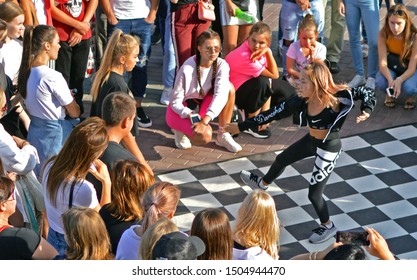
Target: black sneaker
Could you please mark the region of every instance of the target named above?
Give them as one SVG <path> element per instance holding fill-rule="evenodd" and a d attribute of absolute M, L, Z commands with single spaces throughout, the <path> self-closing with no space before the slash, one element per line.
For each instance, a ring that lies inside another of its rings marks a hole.
<path fill-rule="evenodd" d="M 243 132 L 251 135 L 255 137 L 255 138 L 264 139 L 269 138 L 271 136 L 271 132 L 269 128 L 268 127 L 264 130 L 259 131 L 258 128 L 256 130 L 248 129 L 243 131 Z"/>
<path fill-rule="evenodd" d="M 332 74 L 336 74 L 340 72 L 340 67 L 339 67 L 337 62 L 330 61 L 326 59 L 325 62 L 327 66 Z"/>
<path fill-rule="evenodd" d="M 154 45 L 159 44 L 161 41 L 161 34 L 159 30 L 159 28 L 155 28 L 155 29 L 152 35 L 151 36 L 151 44 Z"/>
<path fill-rule="evenodd" d="M 152 126 L 152 122 L 150 118 L 147 116 L 142 107 L 138 107 L 137 110 L 137 118 L 139 126 L 146 128 Z"/>

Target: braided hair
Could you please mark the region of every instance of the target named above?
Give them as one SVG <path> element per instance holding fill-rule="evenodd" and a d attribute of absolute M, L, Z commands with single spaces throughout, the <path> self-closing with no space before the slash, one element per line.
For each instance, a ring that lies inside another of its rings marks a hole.
<path fill-rule="evenodd" d="M 212 30 L 208 30 L 203 32 L 198 36 L 197 41 L 197 47 L 203 45 L 206 40 L 211 39 L 217 39 L 221 41 L 220 37 L 218 33 Z M 200 87 L 199 94 L 200 98 L 201 97 L 205 94 L 201 84 L 201 74 L 200 69 L 201 55 L 197 48 L 196 53 L 196 63 L 197 67 L 196 70 L 197 80 Z M 211 86 L 212 90 L 214 88 L 214 84 L 217 73 L 217 58 L 213 63 L 212 67 L 212 73 Z"/>

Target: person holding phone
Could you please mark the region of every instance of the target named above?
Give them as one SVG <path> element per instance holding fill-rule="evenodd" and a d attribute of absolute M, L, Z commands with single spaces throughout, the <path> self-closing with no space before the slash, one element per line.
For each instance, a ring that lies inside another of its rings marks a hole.
<path fill-rule="evenodd" d="M 229 73 L 230 69 L 225 60 L 219 57 L 221 50 L 221 41 L 218 33 L 212 30 L 208 30 L 201 33 L 197 39 L 197 51 L 195 55 L 186 60 L 177 73 L 174 86 L 171 92 L 171 99 L 166 112 L 166 119 L 167 125 L 171 128 L 175 135 L 175 145 L 180 149 L 188 149 L 195 145 L 204 145 L 210 142 L 212 138 L 212 128 L 208 123 L 218 116 L 219 126 L 216 144 L 234 153 L 239 152 L 242 148 L 224 128 L 231 120 L 235 99 L 235 94 L 234 89 L 229 80 Z"/>
<path fill-rule="evenodd" d="M 401 94 L 405 94 L 406 98 L 405 100 L 404 109 L 414 109 L 416 105 L 417 89 L 417 27 L 413 24 L 409 13 L 405 6 L 401 4 L 393 5 L 389 10 L 386 17 L 384 26 L 379 33 L 378 41 L 379 63 L 379 70 L 376 76 L 376 87 L 382 91 L 386 90 L 387 94 L 384 105 L 389 108 L 395 108 L 397 99 Z"/>
<path fill-rule="evenodd" d="M 319 251 L 296 255 L 290 260 L 365 260 L 369 257 L 364 253 L 366 252 L 375 257 L 381 260 L 395 260 L 396 258 L 390 250 L 388 245 L 386 241 L 379 232 L 374 229 L 370 228 L 365 228 L 365 232 L 367 233 L 367 241 L 370 243 L 366 245 L 365 244 L 361 245 L 353 242 L 336 242 L 331 244 L 323 250 Z"/>

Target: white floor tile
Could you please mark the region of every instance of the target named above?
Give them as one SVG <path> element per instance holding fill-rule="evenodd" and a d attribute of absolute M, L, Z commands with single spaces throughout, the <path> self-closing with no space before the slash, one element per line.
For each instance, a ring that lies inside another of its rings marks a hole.
<path fill-rule="evenodd" d="M 399 201 L 386 204 L 377 206 L 377 207 L 389 217 L 392 219 L 395 219 L 417 214 L 417 210 L 410 202 L 403 200 L 404 201 Z"/>
<path fill-rule="evenodd" d="M 162 181 L 166 181 L 171 183 L 175 185 L 191 182 L 198 180 L 187 170 L 180 170 L 182 171 L 173 172 L 166 174 L 156 176 Z"/>
<path fill-rule="evenodd" d="M 392 156 L 394 155 L 407 153 L 412 151 L 409 147 L 400 141 L 392 141 L 388 142 L 375 145 L 372 147 L 381 153 L 386 156 Z"/>
<path fill-rule="evenodd" d="M 200 180 L 200 182 L 208 191 L 212 193 L 233 189 L 240 188 L 240 185 L 228 175 L 224 175 L 222 176 L 214 177 L 202 180 Z"/>
<path fill-rule="evenodd" d="M 359 163 L 370 172 L 374 174 L 376 174 L 390 171 L 400 169 L 400 167 L 392 161 L 389 159 L 385 157 L 381 158 L 379 158 L 362 162 Z"/>
<path fill-rule="evenodd" d="M 220 163 L 216 163 L 228 174 L 240 173 L 243 170 L 252 170 L 257 168 L 249 159 L 245 158 L 240 158 Z"/>
<path fill-rule="evenodd" d="M 386 132 L 390 134 L 397 139 L 405 139 L 417 136 L 417 128 L 411 125 L 407 125 L 409 126 L 404 126 L 395 128 L 387 129 Z"/>
<path fill-rule="evenodd" d="M 360 193 L 367 192 L 375 190 L 387 188 L 388 186 L 382 181 L 377 177 L 374 175 L 367 175 L 369 176 L 365 176 L 348 180 L 346 180 L 347 183 Z"/>
<path fill-rule="evenodd" d="M 370 201 L 365 198 L 362 194 L 355 194 L 353 195 L 347 196 L 340 198 L 332 199 L 332 202 L 338 206 L 343 212 L 347 213 L 372 207 L 373 205 Z"/>

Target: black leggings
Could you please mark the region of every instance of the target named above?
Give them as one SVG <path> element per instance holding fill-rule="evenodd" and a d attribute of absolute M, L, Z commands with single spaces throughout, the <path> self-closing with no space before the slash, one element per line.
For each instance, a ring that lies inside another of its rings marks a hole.
<path fill-rule="evenodd" d="M 293 163 L 311 156 L 315 156 L 315 163 L 310 181 L 308 197 L 314 207 L 317 214 L 321 222 L 324 223 L 329 220 L 329 215 L 327 205 L 323 197 L 324 188 L 334 168 L 341 151 L 341 141 L 337 132 L 333 132 L 328 137 L 324 143 L 320 140 L 313 137 L 308 134 L 295 143 L 290 146 L 277 156 L 274 162 L 267 173 L 263 178 L 264 181 L 269 184 L 273 182 L 284 170 L 286 166 L 293 164 Z"/>

